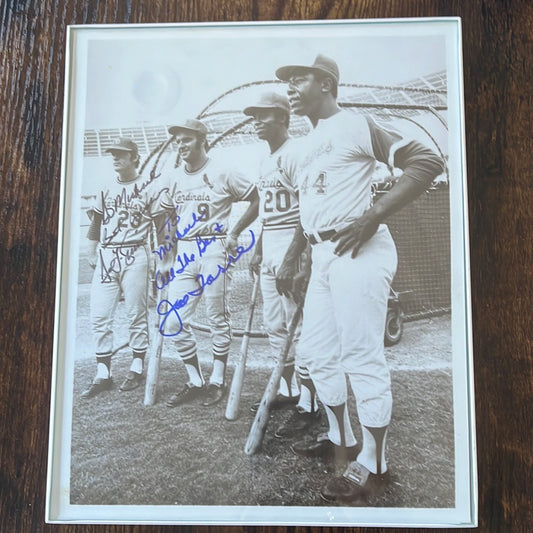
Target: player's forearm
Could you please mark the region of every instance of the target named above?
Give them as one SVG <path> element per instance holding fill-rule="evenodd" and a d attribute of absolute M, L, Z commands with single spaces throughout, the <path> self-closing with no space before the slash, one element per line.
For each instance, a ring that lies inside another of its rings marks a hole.
<path fill-rule="evenodd" d="M 364 213 L 363 217 L 373 221 L 377 224 L 384 222 L 387 218 L 395 213 L 413 201 L 425 191 L 427 190 L 427 186 L 419 182 L 406 177 L 401 179 L 395 184 L 393 188 L 376 201 L 374 205 L 369 210 Z"/>
<path fill-rule="evenodd" d="M 102 215 L 94 211 L 93 211 L 89 228 L 87 233 L 87 237 L 90 241 L 94 241 L 98 243 L 100 238 L 100 234 L 102 219 Z"/>
<path fill-rule="evenodd" d="M 293 262 L 299 259 L 301 254 L 306 248 L 308 243 L 303 231 L 303 228 L 299 222 L 294 233 L 293 238 L 287 250 L 284 260 L 284 262 L 288 261 Z"/>
<path fill-rule="evenodd" d="M 254 189 L 247 199 L 251 202 L 245 212 L 230 231 L 229 234 L 235 238 L 237 238 L 240 234 L 245 229 L 253 222 L 257 219 L 259 212 L 259 199 L 256 188 Z"/>
<path fill-rule="evenodd" d="M 378 224 L 413 201 L 429 188 L 434 179 L 444 171 L 444 165 L 443 160 L 430 150 L 419 143 L 413 142 L 398 150 L 395 156 L 395 165 L 404 170 L 403 174 L 391 190 L 377 201 L 371 209 L 364 214 Z"/>
<path fill-rule="evenodd" d="M 168 222 L 175 214 L 175 210 L 166 209 L 166 211 L 154 217 L 153 219 L 156 231 L 156 239 L 159 246 L 163 245 L 168 242 Z"/>
<path fill-rule="evenodd" d="M 262 246 L 263 234 L 261 233 L 257 239 L 256 242 L 255 246 L 254 255 L 257 257 L 262 258 L 262 253 L 263 249 Z"/>
<path fill-rule="evenodd" d="M 99 242 L 95 240 L 88 239 L 87 252 L 87 257 L 89 265 L 93 268 L 96 266 L 97 260 L 97 249 Z"/>

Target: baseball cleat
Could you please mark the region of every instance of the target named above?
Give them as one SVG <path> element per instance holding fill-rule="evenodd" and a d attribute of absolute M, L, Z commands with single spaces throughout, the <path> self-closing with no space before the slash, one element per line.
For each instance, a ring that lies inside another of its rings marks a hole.
<path fill-rule="evenodd" d="M 121 391 L 130 391 L 136 389 L 142 382 L 143 375 L 132 371 L 129 371 L 125 379 L 122 383 L 119 389 Z"/>
<path fill-rule="evenodd" d="M 224 384 L 208 383 L 205 394 L 205 398 L 201 405 L 207 407 L 212 406 L 220 402 L 224 397 L 226 392 L 226 388 Z"/>
<path fill-rule="evenodd" d="M 278 393 L 275 398 L 270 405 L 270 409 L 272 410 L 276 409 L 280 409 L 297 404 L 299 400 L 299 395 L 295 396 L 285 396 Z M 256 402 L 250 409 L 251 412 L 255 414 L 259 408 L 260 402 Z"/>
<path fill-rule="evenodd" d="M 301 435 L 303 433 L 320 419 L 320 414 L 318 410 L 308 412 L 297 406 L 295 411 L 292 414 L 275 432 L 275 437 L 282 438 L 289 438 Z"/>
<path fill-rule="evenodd" d="M 365 467 L 356 461 L 350 463 L 342 476 L 331 479 L 320 491 L 320 495 L 323 500 L 329 503 L 366 503 L 370 497 L 379 495 L 390 481 L 390 476 L 388 472 L 381 474 L 373 474 Z"/>
<path fill-rule="evenodd" d="M 327 462 L 333 462 L 338 465 L 345 464 L 350 461 L 354 460 L 357 456 L 360 450 L 358 444 L 348 447 L 336 445 L 328 438 L 327 434 L 323 433 L 318 435 L 315 441 L 310 442 L 306 440 L 294 443 L 290 448 L 293 453 L 300 456 L 317 458 Z"/>
<path fill-rule="evenodd" d="M 174 394 L 167 400 L 166 405 L 172 408 L 182 404 L 193 400 L 201 396 L 205 393 L 205 386 L 198 387 L 191 384 L 187 383 L 184 388 L 180 391 Z"/>
<path fill-rule="evenodd" d="M 104 391 L 110 390 L 113 385 L 113 380 L 110 376 L 110 378 L 95 378 L 95 379 L 86 390 L 81 393 L 81 398 L 87 399 L 95 396 Z"/>

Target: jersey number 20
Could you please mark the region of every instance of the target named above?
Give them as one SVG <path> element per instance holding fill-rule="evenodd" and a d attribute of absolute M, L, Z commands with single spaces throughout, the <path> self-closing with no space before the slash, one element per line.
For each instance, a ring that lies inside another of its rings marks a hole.
<path fill-rule="evenodd" d="M 285 212 L 289 210 L 291 206 L 290 195 L 288 191 L 284 189 L 278 189 L 274 195 L 270 190 L 266 190 L 266 197 L 264 207 L 264 211 L 268 213 L 274 212 L 274 203 L 276 212 Z"/>

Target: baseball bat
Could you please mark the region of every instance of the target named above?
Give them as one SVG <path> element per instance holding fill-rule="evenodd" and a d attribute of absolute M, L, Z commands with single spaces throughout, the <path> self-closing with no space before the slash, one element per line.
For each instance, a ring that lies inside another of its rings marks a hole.
<path fill-rule="evenodd" d="M 161 331 L 158 330 L 159 334 L 155 352 L 151 355 L 147 371 L 145 390 L 144 403 L 145 406 L 153 406 L 156 400 L 158 380 L 164 340 L 164 336 Z M 161 300 L 168 300 L 168 287 L 165 287 L 161 294 Z"/>
<path fill-rule="evenodd" d="M 252 327 L 253 318 L 257 297 L 259 285 L 259 276 L 256 274 L 252 292 L 248 320 L 242 338 L 240 354 L 234 371 L 225 414 L 226 419 L 232 421 L 237 418 L 241 393 L 243 382 L 250 336 Z"/>
<path fill-rule="evenodd" d="M 294 334 L 301 317 L 304 303 L 302 298 L 290 323 L 286 340 L 281 354 L 267 384 L 252 425 L 248 437 L 244 450 L 245 454 L 250 455 L 255 454 L 261 445 L 269 418 L 270 406 L 276 395 L 287 357 L 291 347 Z"/>

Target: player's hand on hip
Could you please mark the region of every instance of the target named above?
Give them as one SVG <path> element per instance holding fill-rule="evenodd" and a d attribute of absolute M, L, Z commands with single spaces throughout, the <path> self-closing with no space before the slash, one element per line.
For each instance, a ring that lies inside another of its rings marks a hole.
<path fill-rule="evenodd" d="M 357 219 L 346 227 L 338 231 L 330 240 L 337 243 L 334 253 L 339 256 L 346 254 L 347 252 L 351 252 L 351 257 L 355 258 L 363 244 L 375 234 L 379 226 L 379 222 L 366 214 Z"/>
<path fill-rule="evenodd" d="M 252 278 L 253 279 L 260 274 L 260 266 L 262 262 L 262 258 L 260 254 L 256 253 L 255 252 L 251 259 L 249 265 L 249 271 Z"/>
<path fill-rule="evenodd" d="M 237 237 L 231 234 L 228 234 L 226 238 L 226 244 L 225 242 L 226 251 L 231 255 L 234 257 L 237 255 L 238 239 Z"/>

